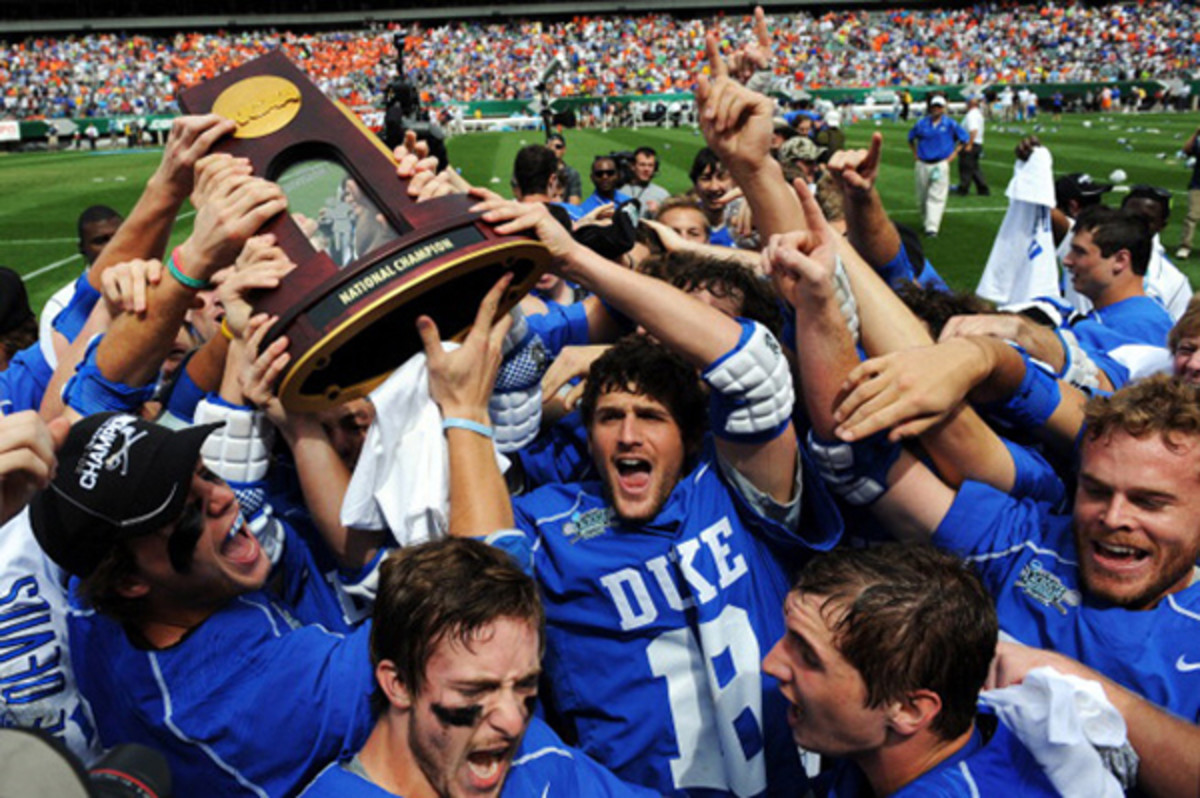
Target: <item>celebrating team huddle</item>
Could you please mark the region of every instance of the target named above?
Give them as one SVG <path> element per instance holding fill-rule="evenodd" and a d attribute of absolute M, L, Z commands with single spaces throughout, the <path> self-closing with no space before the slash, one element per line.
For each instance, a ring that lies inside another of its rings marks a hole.
<path fill-rule="evenodd" d="M 998 308 L 948 291 L 912 232 L 892 222 L 875 187 L 884 137 L 849 150 L 826 122 L 822 145 L 796 130 L 755 86 L 773 35 L 759 9 L 752 42 L 727 53 L 712 32 L 696 98 L 702 148 L 683 198 L 656 186 L 657 152 L 639 147 L 621 181 L 618 156 L 593 161 L 591 196 L 564 167 L 565 137 L 523 147 L 513 166 L 514 201 L 465 182 L 411 135 L 396 151 L 397 176 L 416 203 L 463 192 L 497 233 L 536 238 L 553 259 L 550 272 L 508 313 L 509 274 L 490 287 L 465 335 L 451 345 L 430 314 L 415 318 L 423 349 L 367 398 L 312 413 L 284 407 L 273 392 L 290 356 L 252 300 L 297 269 L 264 225 L 289 209 L 289 196 L 240 159 L 212 151 L 234 124 L 213 114 L 176 119 L 160 165 L 127 218 L 94 210 L 81 219 L 80 238 L 100 238 L 85 272 L 45 309 L 54 321 L 0 370 L 0 726 L 41 729 L 89 765 L 106 749 L 137 742 L 163 755 L 179 796 L 639 796 L 1200 795 L 1200 391 L 1192 362 L 1200 340 L 1200 307 L 1172 289 L 1153 224 L 1156 194 L 1139 191 L 1121 209 L 1062 203 L 1035 233 L 1061 247 L 1071 293 L 1022 297 Z M 976 136 L 943 124 L 944 97 L 911 135 L 927 236 L 939 233 L 951 159 Z M 197 208 L 192 234 L 164 260 L 170 229 L 187 199 Z M 4 333 L 29 325 L 30 311 L 4 304 Z M 1040 168 L 1037 141 L 1025 141 L 1016 170 Z"/>

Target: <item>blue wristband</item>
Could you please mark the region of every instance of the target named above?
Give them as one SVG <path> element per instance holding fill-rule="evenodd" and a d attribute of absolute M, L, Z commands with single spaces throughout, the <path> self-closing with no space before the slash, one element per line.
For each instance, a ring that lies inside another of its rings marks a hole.
<path fill-rule="evenodd" d="M 1023 348 L 1013 347 L 1020 353 L 1025 365 L 1025 373 L 1019 386 L 1009 398 L 981 405 L 980 409 L 990 416 L 1010 425 L 1024 429 L 1037 429 L 1044 425 L 1062 401 L 1061 391 L 1056 377 L 1037 364 Z"/>
<path fill-rule="evenodd" d="M 490 439 L 494 439 L 494 432 L 492 428 L 480 423 L 461 418 L 450 417 L 443 419 L 442 426 L 443 430 L 456 429 L 462 429 L 474 432 L 486 438 Z"/>

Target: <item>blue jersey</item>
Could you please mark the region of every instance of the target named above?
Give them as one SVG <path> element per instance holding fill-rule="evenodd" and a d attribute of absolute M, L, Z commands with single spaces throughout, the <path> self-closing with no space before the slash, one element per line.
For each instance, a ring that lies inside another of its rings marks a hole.
<path fill-rule="evenodd" d="M 913 282 L 923 288 L 932 288 L 947 293 L 951 292 L 949 287 L 928 259 L 924 259 L 919 275 L 906 250 L 902 245 L 894 258 L 876 270 L 882 279 L 894 288 L 906 283 Z"/>
<path fill-rule="evenodd" d="M 1159 301 L 1147 296 L 1134 296 L 1101 309 L 1094 309 L 1081 319 L 1070 322 L 1069 327 L 1074 333 L 1080 345 L 1111 380 L 1115 390 L 1129 382 L 1131 369 L 1135 369 L 1151 350 L 1162 351 L 1166 346 L 1168 336 L 1173 323 L 1169 313 Z"/>
<path fill-rule="evenodd" d="M 648 790 L 624 783 L 581 752 L 569 747 L 542 721 L 535 717 L 531 722 L 513 760 L 500 794 L 504 798 L 647 798 L 655 794 Z M 395 794 L 381 788 L 346 767 L 343 760 L 329 765 L 302 794 L 301 798 L 395 798 Z"/>
<path fill-rule="evenodd" d="M 543 485 L 588 480 L 596 477 L 593 461 L 588 450 L 587 430 L 583 425 L 580 412 L 576 409 L 548 428 L 543 430 L 533 442 L 515 453 L 525 477 L 524 483 L 527 492 Z"/>
<path fill-rule="evenodd" d="M 231 601 L 176 644 L 160 651 L 137 646 L 116 621 L 94 612 L 75 611 L 69 619 L 72 659 L 81 693 L 91 703 L 102 744 L 138 742 L 163 752 L 170 766 L 177 796 L 239 795 L 263 798 L 294 794 L 327 763 L 363 747 L 372 724 L 369 702 L 375 683 L 368 653 L 369 623 L 347 635 L 329 631 L 311 613 L 324 613 L 329 601 L 311 601 L 305 594 L 328 590 L 316 573 L 305 569 L 283 570 L 279 594 L 255 590 Z M 288 535 L 287 551 L 304 545 L 293 535 Z"/>
<path fill-rule="evenodd" d="M 7 368 L 0 372 L 0 416 L 30 410 L 38 410 L 53 374 L 53 369 L 46 360 L 38 342 L 35 341 L 32 345 L 18 352 L 10 361 Z"/>
<path fill-rule="evenodd" d="M 722 225 L 721 227 L 715 228 L 710 232 L 708 243 L 717 246 L 736 247 L 736 243 L 731 232 L 726 225 Z"/>
<path fill-rule="evenodd" d="M 616 190 L 613 199 L 605 199 L 594 193 L 577 205 L 567 204 L 562 205 L 574 221 L 578 221 L 597 208 L 613 204 L 620 205 L 632 199 L 627 195 Z"/>
<path fill-rule="evenodd" d="M 908 142 L 916 141 L 916 152 L 918 159 L 927 162 L 943 161 L 953 155 L 957 143 L 966 143 L 969 137 L 964 128 L 955 120 L 944 114 L 936 123 L 928 116 L 922 117 L 908 133 Z"/>
<path fill-rule="evenodd" d="M 541 587 L 547 614 L 547 707 L 585 751 L 624 779 L 668 794 L 689 796 L 793 794 L 806 782 L 785 717 L 787 705 L 774 679 L 761 672 L 761 660 L 784 632 L 781 607 L 790 585 L 790 567 L 810 549 L 829 549 L 841 538 L 840 519 L 824 492 L 804 490 L 804 519 L 797 502 L 781 508 L 719 463 L 710 437 L 695 467 L 677 485 L 653 522 L 627 526 L 612 514 L 598 482 L 548 486 L 513 501 L 519 531 L 493 538 L 530 566 Z"/>
<path fill-rule="evenodd" d="M 978 798 L 1016 796 L 1023 798 L 1056 797 L 1061 794 L 1050 782 L 1041 766 L 1019 739 L 991 713 L 979 715 L 973 735 L 962 748 L 930 770 L 892 794 L 889 798 Z M 846 760 L 839 760 L 830 771 L 819 779 L 813 793 L 820 798 L 873 798 L 874 793 L 858 766 Z M 994 731 L 985 734 L 984 727 Z"/>
<path fill-rule="evenodd" d="M 996 600 L 1001 629 L 1026 645 L 1055 650 L 1080 661 L 1130 689 L 1190 721 L 1200 721 L 1200 583 L 1168 596 L 1153 609 L 1136 611 L 1109 605 L 1086 595 L 1081 584 L 1070 516 L 1051 513 L 1044 505 L 1031 500 L 1018 500 L 981 483 L 965 482 L 934 536 L 934 544 L 961 553 L 971 560 Z"/>

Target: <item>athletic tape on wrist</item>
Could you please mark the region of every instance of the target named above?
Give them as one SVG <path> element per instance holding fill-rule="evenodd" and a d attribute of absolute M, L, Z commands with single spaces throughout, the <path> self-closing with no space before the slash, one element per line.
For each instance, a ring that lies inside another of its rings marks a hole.
<path fill-rule="evenodd" d="M 816 438 L 810 429 L 807 439 L 807 446 L 822 478 L 834 493 L 850 504 L 858 506 L 868 505 L 879 499 L 888 489 L 887 474 L 902 452 L 901 444 L 887 441 L 886 431 L 853 443 L 823 441 Z"/>
<path fill-rule="evenodd" d="M 794 398 L 790 369 L 778 342 L 766 328 L 755 322 L 741 320 L 742 333 L 737 345 L 707 368 L 701 376 L 713 389 L 710 399 L 710 418 L 713 434 L 723 439 L 737 442 L 758 443 L 772 440 L 784 431 L 791 420 Z"/>

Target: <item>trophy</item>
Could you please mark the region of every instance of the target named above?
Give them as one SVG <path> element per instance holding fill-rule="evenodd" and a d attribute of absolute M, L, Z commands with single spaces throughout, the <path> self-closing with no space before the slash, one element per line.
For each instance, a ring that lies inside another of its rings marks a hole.
<path fill-rule="evenodd" d="M 278 50 L 181 93 L 179 103 L 187 114 L 215 113 L 234 121 L 237 129 L 213 149 L 249 159 L 255 175 L 277 182 L 288 198 L 289 210 L 267 223 L 260 232 L 275 234 L 278 245 L 297 266 L 277 287 L 251 298 L 254 310 L 278 317 L 263 345 L 287 335 L 291 357 L 276 391 L 287 410 L 315 412 L 366 394 L 422 346 L 414 322 L 419 315 L 430 315 L 443 334 L 460 339 L 469 330 L 481 299 L 505 272 L 514 276 L 498 311 L 507 312 L 534 284 L 551 261 L 543 244 L 526 236 L 500 234 L 469 209 L 476 201 L 462 194 L 416 203 L 406 194 L 406 182 L 396 176 L 393 154 L 348 109 L 329 99 Z"/>

